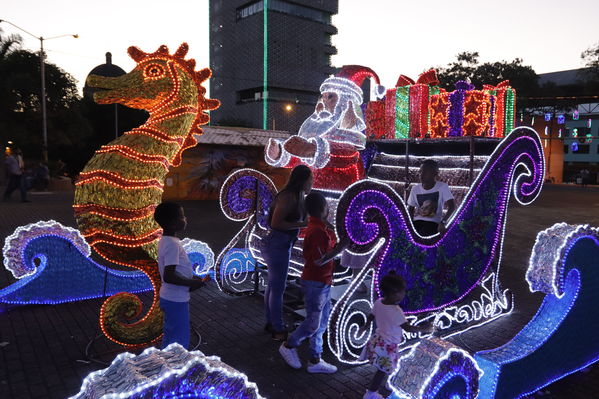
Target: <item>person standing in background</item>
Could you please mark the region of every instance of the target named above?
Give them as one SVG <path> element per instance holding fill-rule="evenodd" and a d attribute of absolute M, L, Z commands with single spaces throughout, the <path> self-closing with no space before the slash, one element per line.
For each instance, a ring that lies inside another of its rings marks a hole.
<path fill-rule="evenodd" d="M 14 190 L 18 188 L 20 189 L 22 202 L 28 202 L 26 194 L 26 182 L 22 180 L 24 169 L 24 165 L 21 149 L 16 149 L 14 153 L 8 156 L 5 160 L 5 164 L 7 176 L 7 180 L 8 180 L 6 189 L 4 193 L 3 200 L 6 201 L 10 198 Z"/>

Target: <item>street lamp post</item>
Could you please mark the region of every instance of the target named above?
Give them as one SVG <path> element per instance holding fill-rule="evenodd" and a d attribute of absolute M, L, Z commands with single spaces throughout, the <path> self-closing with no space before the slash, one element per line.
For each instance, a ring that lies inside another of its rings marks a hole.
<path fill-rule="evenodd" d="M 47 122 L 46 101 L 45 68 L 45 58 L 43 46 L 44 38 L 40 36 L 39 38 L 40 42 L 40 59 L 41 81 L 41 96 L 42 118 L 42 130 L 43 138 L 42 151 L 42 155 L 44 163 L 48 164 L 48 155 L 47 132 Z"/>
<path fill-rule="evenodd" d="M 45 38 L 42 36 L 37 36 L 18 26 L 8 21 L 0 19 L 0 23 L 4 22 L 37 39 L 40 41 L 40 56 L 41 90 L 42 125 L 42 133 L 43 137 L 42 154 L 44 162 L 48 163 L 48 151 L 47 128 L 46 94 L 45 75 L 45 63 L 44 40 L 48 40 L 71 36 L 69 37 L 78 38 L 78 34 L 68 34 Z"/>

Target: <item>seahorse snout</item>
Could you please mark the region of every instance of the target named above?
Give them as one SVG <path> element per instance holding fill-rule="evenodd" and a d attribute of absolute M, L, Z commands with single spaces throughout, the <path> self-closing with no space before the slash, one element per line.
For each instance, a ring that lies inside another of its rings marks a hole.
<path fill-rule="evenodd" d="M 140 82 L 139 74 L 133 73 L 129 73 L 124 75 L 116 77 L 107 77 L 95 75 L 88 76 L 86 83 L 87 86 L 95 89 L 102 89 L 95 91 L 93 97 L 95 102 L 99 104 L 104 104 L 121 103 L 126 104 L 131 98 L 138 97 L 138 93 L 137 93 Z"/>

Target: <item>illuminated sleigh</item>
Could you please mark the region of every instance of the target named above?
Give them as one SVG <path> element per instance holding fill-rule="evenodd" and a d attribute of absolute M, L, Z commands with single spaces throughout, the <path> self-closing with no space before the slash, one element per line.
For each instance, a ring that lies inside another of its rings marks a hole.
<path fill-rule="evenodd" d="M 544 157 L 539 137 L 531 128 L 518 128 L 503 139 L 488 156 L 472 157 L 475 168 L 469 169 L 455 163 L 467 157 L 433 156 L 439 163 L 442 175 L 453 165 L 457 175 L 470 174 L 474 180 L 451 188 L 460 204 L 448 226 L 446 235 L 424 238 L 415 233 L 401 194 L 404 184 L 403 167 L 396 169 L 391 177 L 383 178 L 381 170 L 393 163 L 404 157 L 378 153 L 370 167 L 367 179 L 357 182 L 342 193 L 336 208 L 336 226 L 338 234 L 351 240 L 350 251 L 370 258 L 357 278 L 353 280 L 334 306 L 329 325 L 329 345 L 340 360 L 355 364 L 370 333 L 359 335 L 358 330 L 378 293 L 379 278 L 392 270 L 404 277 L 408 285 L 408 294 L 402 306 L 412 321 L 434 320 L 444 337 L 507 313 L 513 308 L 511 294 L 501 287 L 498 277 L 508 203 L 511 195 L 522 204 L 530 204 L 540 192 L 544 176 Z M 215 263 L 215 278 L 223 292 L 239 295 L 256 292 L 263 284 L 251 261 L 223 264 L 223 259 L 231 249 L 239 247 L 247 248 L 259 263 L 264 263 L 262 251 L 267 233 L 267 212 L 276 192 L 274 184 L 262 173 L 246 169 L 232 174 L 222 187 L 220 200 L 224 213 L 231 219 L 245 222 L 244 226 L 223 250 Z M 290 276 L 300 276 L 302 264 L 301 246 L 295 245 L 290 265 Z M 356 289 L 369 276 L 373 288 L 370 298 L 358 293 Z M 406 169 L 414 168 L 420 158 L 413 157 Z M 341 273 L 336 276 L 337 283 L 347 278 Z M 413 344 L 416 335 L 406 340 L 406 345 Z"/>
<path fill-rule="evenodd" d="M 411 321 L 417 324 L 424 320 L 433 321 L 444 337 L 505 314 L 512 309 L 511 293 L 501 287 L 498 276 L 509 200 L 512 195 L 521 204 L 530 204 L 540 192 L 544 176 L 544 158 L 540 140 L 535 131 L 529 128 L 517 128 L 500 142 L 478 174 L 449 223 L 445 234 L 424 238 L 416 233 L 409 217 L 404 201 L 390 185 L 368 179 L 355 183 L 344 192 L 337 207 L 336 224 L 338 235 L 351 239 L 351 252 L 371 255 L 371 259 L 334 306 L 329 324 L 329 346 L 341 360 L 351 363 L 356 362 L 369 334 L 358 335 L 359 326 L 364 324 L 367 312 L 378 295 L 380 278 L 392 271 L 403 276 L 407 283 L 407 295 L 402 306 Z M 354 291 L 367 275 L 372 275 L 373 297 L 365 299 Z M 412 335 L 403 343 L 407 346 L 413 344 L 416 336 Z"/>

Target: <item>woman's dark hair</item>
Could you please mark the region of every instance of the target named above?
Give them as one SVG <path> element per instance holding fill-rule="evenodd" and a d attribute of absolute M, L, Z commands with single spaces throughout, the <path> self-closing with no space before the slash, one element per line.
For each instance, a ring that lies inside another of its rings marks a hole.
<path fill-rule="evenodd" d="M 393 273 L 389 273 L 382 278 L 380 285 L 380 289 L 385 297 L 386 296 L 393 293 L 398 292 L 405 290 L 406 286 L 405 280 L 400 276 Z"/>
<path fill-rule="evenodd" d="M 274 212 L 274 208 L 277 202 L 277 199 L 280 194 L 286 191 L 292 193 L 295 198 L 299 197 L 300 192 L 303 190 L 306 182 L 310 177 L 312 173 L 309 167 L 303 165 L 299 165 L 294 167 L 291 173 L 287 183 L 285 187 L 277 194 L 271 204 L 268 215 L 268 224 L 271 225 L 272 221 L 272 216 Z M 298 217 L 301 212 L 298 208 Z"/>
<path fill-rule="evenodd" d="M 157 206 L 154 212 L 154 219 L 163 229 L 167 227 L 174 220 L 179 216 L 179 209 L 181 209 L 181 205 L 173 202 L 163 202 Z"/>
<path fill-rule="evenodd" d="M 312 172 L 308 166 L 304 165 L 299 165 L 294 167 L 291 173 L 288 181 L 285 187 L 280 191 L 288 191 L 299 194 L 303 189 L 307 180 L 311 177 Z"/>
<path fill-rule="evenodd" d="M 305 203 L 306 209 L 309 215 L 315 217 L 319 217 L 327 206 L 326 198 L 320 193 L 316 192 L 312 192 L 305 197 Z"/>

